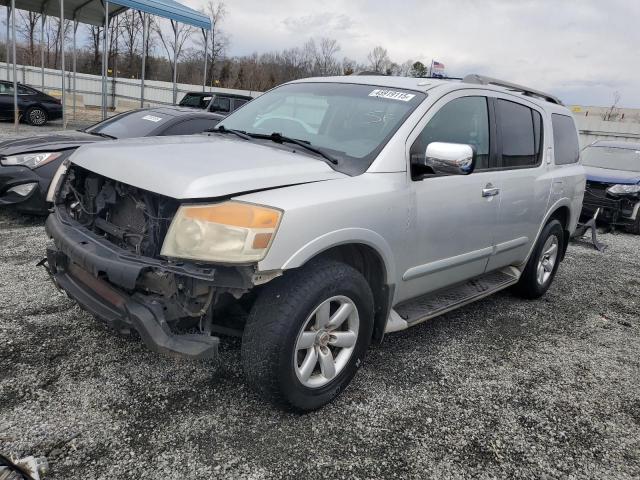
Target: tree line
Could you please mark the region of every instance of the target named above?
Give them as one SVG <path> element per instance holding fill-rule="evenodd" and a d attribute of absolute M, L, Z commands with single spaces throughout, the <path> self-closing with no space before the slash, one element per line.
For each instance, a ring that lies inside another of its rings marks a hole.
<path fill-rule="evenodd" d="M 242 56 L 227 56 L 230 42 L 222 27 L 227 12 L 224 3 L 210 0 L 203 12 L 211 18 L 214 30 L 206 39 L 207 62 L 206 85 L 247 90 L 263 91 L 290 80 L 312 76 L 349 75 L 364 71 L 393 75 L 421 77 L 429 76 L 429 67 L 420 62 L 410 60 L 400 63 L 393 62 L 385 48 L 377 46 L 372 49 L 364 62 L 340 55 L 341 48 L 337 40 L 329 38 L 311 38 L 301 46 L 272 52 Z M 205 38 L 200 29 L 155 18 L 149 16 L 149 26 L 146 45 L 143 45 L 143 18 L 138 12 L 129 10 L 113 18 L 109 27 L 108 59 L 110 75 L 139 79 L 141 74 L 142 54 L 146 51 L 146 79 L 173 81 L 173 55 L 177 58 L 177 81 L 181 83 L 199 84 L 203 81 Z M 74 23 L 53 17 L 46 18 L 42 45 L 40 41 L 41 15 L 33 12 L 17 11 L 16 20 L 17 47 L 16 52 L 18 64 L 39 66 L 44 52 L 44 67 L 59 69 L 61 64 L 60 29 L 63 29 L 66 68 L 71 70 L 71 41 Z M 76 37 L 84 41 L 76 47 L 77 72 L 100 74 L 102 67 L 102 46 L 103 26 L 79 25 Z M 0 45 L 0 60 L 6 61 L 6 46 L 3 41 Z"/>

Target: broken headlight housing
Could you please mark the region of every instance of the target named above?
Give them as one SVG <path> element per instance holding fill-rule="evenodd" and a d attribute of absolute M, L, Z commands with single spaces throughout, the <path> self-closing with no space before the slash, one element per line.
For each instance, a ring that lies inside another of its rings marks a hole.
<path fill-rule="evenodd" d="M 4 166 L 24 166 L 33 169 L 44 165 L 60 157 L 63 154 L 60 152 L 41 152 L 37 153 L 20 154 L 2 157 L 0 160 L 0 164 Z"/>
<path fill-rule="evenodd" d="M 210 262 L 233 263 L 248 263 L 262 260 L 268 251 L 281 219 L 282 212 L 277 209 L 235 201 L 228 201 L 216 204 L 194 204 L 181 206 L 172 221 L 162 246 L 161 255 L 165 257 L 189 259 Z"/>
<path fill-rule="evenodd" d="M 620 195 L 640 193 L 640 185 L 617 184 L 607 188 L 606 192 L 610 194 L 615 196 Z"/>

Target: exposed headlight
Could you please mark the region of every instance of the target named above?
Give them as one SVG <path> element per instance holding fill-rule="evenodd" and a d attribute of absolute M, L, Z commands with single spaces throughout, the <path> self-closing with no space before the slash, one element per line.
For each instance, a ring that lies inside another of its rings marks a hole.
<path fill-rule="evenodd" d="M 617 184 L 610 187 L 606 190 L 608 194 L 615 195 L 620 195 L 638 193 L 640 192 L 640 185 Z"/>
<path fill-rule="evenodd" d="M 282 214 L 280 210 L 241 202 L 229 201 L 225 203 L 201 205 L 184 205 L 179 208 L 171 224 L 164 241 L 161 251 L 162 256 L 214 262 L 233 263 L 244 263 L 258 261 L 264 258 L 271 244 L 279 224 Z"/>
<path fill-rule="evenodd" d="M 31 169 L 44 165 L 56 159 L 62 155 L 62 152 L 41 152 L 39 153 L 35 153 L 23 154 L 7 156 L 0 158 L 0 163 L 4 166 L 25 166 Z"/>
<path fill-rule="evenodd" d="M 53 177 L 48 190 L 46 197 L 46 201 L 51 203 L 54 201 L 55 195 L 58 189 L 59 184 L 62 177 L 66 172 L 70 164 L 70 160 L 68 159 L 61 163 Z"/>

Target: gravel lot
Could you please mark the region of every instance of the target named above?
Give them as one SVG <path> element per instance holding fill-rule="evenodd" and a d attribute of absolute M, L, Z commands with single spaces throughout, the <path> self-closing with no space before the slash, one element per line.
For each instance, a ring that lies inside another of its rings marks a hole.
<path fill-rule="evenodd" d="M 220 363 L 203 363 L 167 358 L 148 351 L 139 341 L 114 335 L 53 288 L 44 271 L 34 265 L 43 255 L 46 242 L 41 220 L 0 212 L 0 452 L 21 455 L 47 455 L 51 465 L 50 479 L 285 478 L 557 478 L 638 479 L 640 475 L 640 320 L 638 313 L 640 289 L 640 238 L 622 234 L 601 236 L 610 246 L 605 255 L 580 244 L 573 244 L 547 297 L 527 303 L 504 292 L 410 330 L 388 336 L 382 346 L 374 348 L 351 386 L 336 402 L 317 412 L 303 416 L 284 413 L 265 405 L 243 384 L 238 341 L 226 341 Z"/>
<path fill-rule="evenodd" d="M 44 133 L 50 131 L 59 131 L 63 129 L 63 125 L 61 120 L 55 120 L 47 123 L 46 125 L 39 127 L 32 126 L 24 123 L 19 123 L 19 135 L 23 135 L 26 136 L 32 134 Z M 0 141 L 4 138 L 15 135 L 14 125 L 13 122 L 7 121 L 0 121 Z M 76 121 L 70 120 L 67 123 L 67 129 L 71 130 L 83 128 L 96 123 L 97 119 L 94 120 L 80 119 Z"/>

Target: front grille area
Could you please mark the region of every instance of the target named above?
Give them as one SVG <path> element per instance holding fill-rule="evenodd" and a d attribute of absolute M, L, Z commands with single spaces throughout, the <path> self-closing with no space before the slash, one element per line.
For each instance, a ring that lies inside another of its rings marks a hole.
<path fill-rule="evenodd" d="M 79 167 L 75 166 L 70 169 L 58 200 L 58 208 L 65 208 L 72 217 L 88 228 L 120 247 L 141 255 L 155 257 L 159 255 L 162 244 L 170 223 L 178 207 L 176 200 L 109 179 L 88 171 Z"/>

